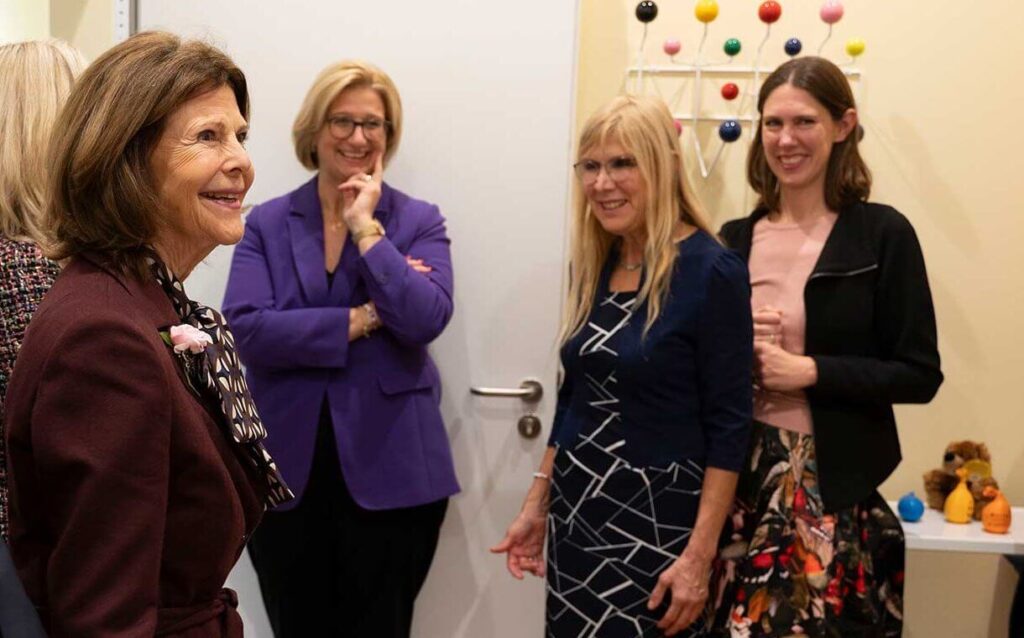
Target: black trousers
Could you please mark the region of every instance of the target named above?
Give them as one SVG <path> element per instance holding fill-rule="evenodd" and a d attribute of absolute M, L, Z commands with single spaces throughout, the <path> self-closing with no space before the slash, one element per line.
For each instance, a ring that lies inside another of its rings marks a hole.
<path fill-rule="evenodd" d="M 247 545 L 258 578 L 266 610 L 276 638 L 350 637 L 367 638 L 409 638 L 414 603 L 430 568 L 447 505 L 447 499 L 415 507 L 376 511 L 366 510 L 354 502 L 346 486 L 339 465 L 330 418 L 325 406 L 320 419 L 310 480 L 298 506 L 286 512 L 268 512 Z"/>

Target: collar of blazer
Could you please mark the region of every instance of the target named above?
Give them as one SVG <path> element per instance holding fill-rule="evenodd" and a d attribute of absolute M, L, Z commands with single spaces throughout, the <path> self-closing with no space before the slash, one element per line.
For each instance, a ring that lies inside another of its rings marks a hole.
<path fill-rule="evenodd" d="M 324 269 L 324 236 L 322 211 L 317 186 L 318 176 L 313 178 L 293 192 L 290 199 L 290 212 L 287 219 L 292 256 L 301 285 L 309 302 L 315 305 L 332 306 L 339 305 L 348 292 L 344 277 L 335 279 L 335 284 L 329 289 Z M 394 204 L 395 191 L 386 184 L 382 184 L 382 193 L 375 212 L 375 217 L 382 223 L 389 234 L 393 231 L 390 214 Z M 343 261 L 356 250 L 349 237 L 342 257 Z"/>
<path fill-rule="evenodd" d="M 317 224 L 322 224 L 322 210 L 318 190 L 318 175 L 316 175 L 296 190 L 292 195 L 290 205 L 291 214 L 315 220 Z M 386 226 L 393 206 L 394 190 L 386 183 L 381 184 L 381 196 L 376 207 L 374 216 Z"/>
<path fill-rule="evenodd" d="M 811 277 L 848 274 L 877 266 L 878 258 L 877 252 L 871 240 L 864 202 L 859 202 L 842 208 L 812 272 Z M 757 208 L 749 217 L 737 221 L 738 227 L 735 232 L 724 232 L 728 246 L 740 254 L 745 261 L 749 261 L 754 225 L 769 213 L 765 208 Z"/>

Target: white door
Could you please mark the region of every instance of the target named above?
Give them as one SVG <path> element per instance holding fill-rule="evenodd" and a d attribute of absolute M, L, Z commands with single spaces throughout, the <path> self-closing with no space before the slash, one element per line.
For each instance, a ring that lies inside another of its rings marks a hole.
<path fill-rule="evenodd" d="M 443 408 L 463 490 L 451 503 L 432 572 L 418 602 L 414 633 L 419 638 L 521 638 L 543 634 L 543 584 L 539 581 L 515 582 L 486 548 L 499 540 L 518 507 L 543 452 L 553 411 L 557 362 L 555 340 L 561 302 L 561 280 L 573 117 L 577 0 L 518 0 L 514 2 L 482 2 L 475 0 L 421 0 L 246 2 L 223 0 L 139 0 L 139 29 L 162 28 L 207 39 L 227 50 L 248 76 L 253 102 L 251 149 L 257 176 L 249 201 L 256 203 L 292 189 L 308 177 L 295 161 L 290 142 L 291 121 L 315 74 L 327 63 L 349 57 L 366 58 L 392 74 L 402 96 L 406 118 L 402 144 L 385 178 L 412 195 L 438 203 L 448 220 L 456 277 L 456 310 L 451 324 L 432 348 L 444 382 Z M 514 388 L 527 378 L 539 379 L 545 394 L 535 409 L 545 427 L 538 439 L 521 438 L 515 425 L 528 406 L 518 399 L 471 396 L 471 385 Z M 249 638 L 270 638 L 251 566 L 243 559 L 229 581 L 239 592 Z M 231 251 L 221 248 L 186 282 L 191 296 L 213 304 L 221 300 Z"/>

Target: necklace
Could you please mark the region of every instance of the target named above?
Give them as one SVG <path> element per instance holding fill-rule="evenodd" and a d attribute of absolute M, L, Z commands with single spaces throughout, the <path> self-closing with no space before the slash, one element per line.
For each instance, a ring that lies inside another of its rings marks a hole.
<path fill-rule="evenodd" d="M 633 272 L 639 270 L 643 265 L 642 261 L 634 263 L 629 263 L 624 261 L 620 261 L 619 267 L 628 272 Z"/>

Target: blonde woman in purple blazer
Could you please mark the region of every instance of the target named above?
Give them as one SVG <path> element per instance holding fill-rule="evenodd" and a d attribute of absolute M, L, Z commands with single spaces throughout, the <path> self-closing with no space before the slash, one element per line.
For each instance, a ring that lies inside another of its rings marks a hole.
<path fill-rule="evenodd" d="M 443 331 L 453 311 L 452 271 L 445 222 L 436 206 L 410 197 L 383 182 L 384 167 L 399 146 L 403 115 L 397 88 L 384 72 L 364 62 L 345 61 L 327 67 L 310 88 L 292 129 L 299 162 L 318 174 L 294 191 L 252 209 L 243 239 L 235 251 L 223 309 L 233 328 L 252 392 L 269 434 L 267 444 L 297 499 L 268 514 L 248 545 L 276 638 L 311 635 L 408 637 L 414 601 L 430 567 L 449 496 L 459 491 L 439 404 L 441 381 L 426 346 Z"/>

